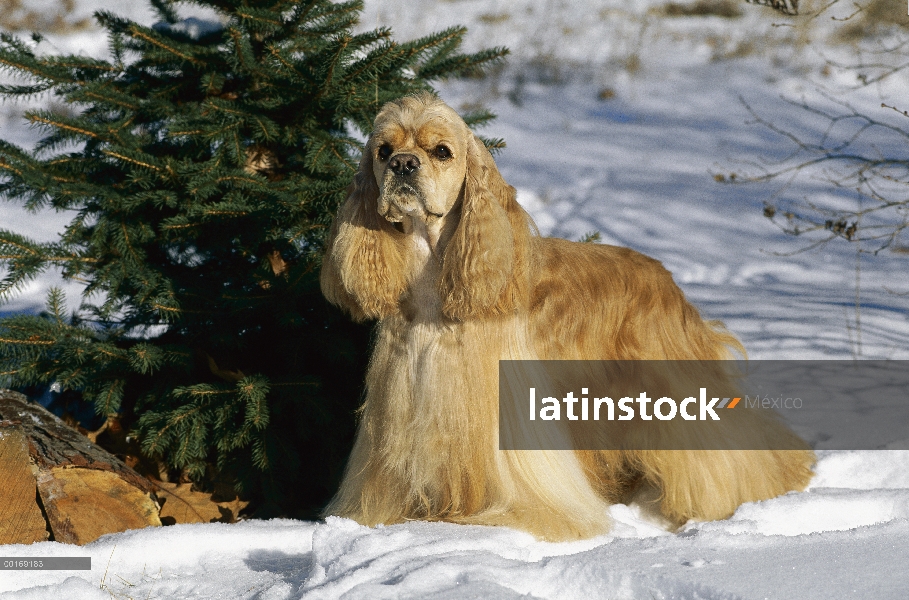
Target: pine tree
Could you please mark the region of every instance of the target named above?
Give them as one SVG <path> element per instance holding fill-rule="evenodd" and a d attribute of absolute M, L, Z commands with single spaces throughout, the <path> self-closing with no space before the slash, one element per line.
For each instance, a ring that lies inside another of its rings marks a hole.
<path fill-rule="evenodd" d="M 219 13 L 220 23 L 180 19 L 172 2 L 151 0 L 162 21 L 150 28 L 104 11 L 94 16 L 108 35 L 111 59 L 36 55 L 31 45 L 9 35 L 0 35 L 0 66 L 29 83 L 0 86 L 2 96 L 55 95 L 69 110 L 35 110 L 25 117 L 46 132 L 33 152 L 0 140 L 0 195 L 33 210 L 66 210 L 75 215 L 57 242 L 42 244 L 0 228 L 1 300 L 50 267 L 60 268 L 65 278 L 87 283 L 81 309 L 67 316 L 61 291 L 51 289 L 45 313 L 0 319 L 0 375 L 16 386 L 50 385 L 79 393 L 100 417 L 116 413 L 133 426 L 145 453 L 198 479 L 212 466 L 232 474 L 273 513 L 296 514 L 290 507 L 316 508 L 333 492 L 350 444 L 370 331 L 353 325 L 323 301 L 318 286 L 319 261 L 327 227 L 355 171 L 362 146 L 355 132 L 365 133 L 383 102 L 420 90 L 441 78 L 479 73 L 506 53 L 500 48 L 469 55 L 458 52 L 465 29 L 456 27 L 409 43 L 394 42 L 389 29 L 352 33 L 363 4 L 358 1 L 195 0 Z"/>

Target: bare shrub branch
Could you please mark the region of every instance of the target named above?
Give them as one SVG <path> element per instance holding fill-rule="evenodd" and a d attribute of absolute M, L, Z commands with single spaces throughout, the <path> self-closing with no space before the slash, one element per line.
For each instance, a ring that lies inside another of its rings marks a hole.
<path fill-rule="evenodd" d="M 769 165 L 762 165 L 760 173 L 736 178 L 740 183 L 785 179 L 784 188 L 764 205 L 764 215 L 786 233 L 795 236 L 806 236 L 806 245 L 798 251 L 810 250 L 836 239 L 862 243 L 863 251 L 875 253 L 886 248 L 901 249 L 900 234 L 909 227 L 909 127 L 873 118 L 856 110 L 846 102 L 826 96 L 837 108 L 830 110 L 802 102 L 788 101 L 799 109 L 820 119 L 825 125 L 811 138 L 783 127 L 763 116 L 742 100 L 755 123 L 775 133 L 792 145 L 793 150 L 781 159 Z M 807 179 L 824 184 L 816 197 L 795 199 L 785 194 L 796 179 Z M 909 120 L 907 112 L 882 103 L 882 108 L 895 110 Z"/>
<path fill-rule="evenodd" d="M 746 2 L 758 5 L 767 6 L 784 14 L 792 16 L 798 15 L 798 0 L 746 0 Z"/>

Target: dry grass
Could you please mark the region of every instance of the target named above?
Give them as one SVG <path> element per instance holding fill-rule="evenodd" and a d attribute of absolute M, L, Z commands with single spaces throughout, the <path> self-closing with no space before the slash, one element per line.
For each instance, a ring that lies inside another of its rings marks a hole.
<path fill-rule="evenodd" d="M 75 0 L 59 0 L 55 10 L 33 10 L 22 0 L 0 0 L 0 28 L 10 32 L 34 31 L 34 32 L 62 34 L 87 29 L 91 24 L 91 20 L 86 18 L 72 20 L 72 14 L 75 8 Z"/>
<path fill-rule="evenodd" d="M 499 24 L 509 20 L 511 16 L 507 13 L 487 13 L 479 16 L 478 18 L 480 22 L 487 24 Z"/>
<path fill-rule="evenodd" d="M 909 17 L 905 0 L 871 0 L 856 4 L 856 12 L 843 25 L 837 32 L 836 39 L 842 42 L 853 42 L 877 34 L 884 33 L 888 28 L 898 27 L 905 29 L 909 28 Z"/>
<path fill-rule="evenodd" d="M 740 18 L 744 14 L 742 9 L 737 2 L 730 0 L 698 0 L 692 4 L 683 4 L 674 2 L 670 2 L 664 5 L 660 11 L 664 16 L 671 17 L 695 17 L 716 16 L 724 18 Z"/>

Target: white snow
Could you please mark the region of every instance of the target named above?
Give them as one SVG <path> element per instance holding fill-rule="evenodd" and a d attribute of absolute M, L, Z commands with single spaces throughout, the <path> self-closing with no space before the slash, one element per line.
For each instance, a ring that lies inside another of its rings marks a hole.
<path fill-rule="evenodd" d="M 860 487 L 852 477 L 849 452 L 823 454 L 818 467 L 826 486 L 744 506 L 728 521 L 690 524 L 673 535 L 644 520 L 635 506 L 615 505 L 610 511 L 615 524 L 612 534 L 582 542 L 550 544 L 509 529 L 420 522 L 371 529 L 334 516 L 322 524 L 287 520 L 249 521 L 237 524 L 178 525 L 109 535 L 82 548 L 52 542 L 0 548 L 6 557 L 92 556 L 92 572 L 0 571 L 0 592 L 0 598 L 225 598 L 285 599 L 290 598 L 567 598 L 819 598 L 905 598 L 908 585 L 905 565 L 909 555 L 909 492 L 906 482 L 909 452 L 892 451 L 887 453 L 859 453 L 867 464 Z M 892 471 L 902 473 L 902 488 L 893 488 Z"/>
<path fill-rule="evenodd" d="M 760 214 L 764 203 L 775 197 L 826 199 L 847 206 L 856 199 L 816 177 L 759 184 L 720 184 L 712 176 L 759 172 L 760 165 L 786 156 L 792 147 L 753 120 L 744 103 L 762 117 L 807 138 L 823 134 L 827 123 L 784 99 L 836 108 L 827 95 L 888 123 L 906 123 L 899 114 L 879 106 L 905 101 L 906 77 L 892 77 L 878 85 L 857 88 L 854 70 L 824 67 L 826 59 L 856 63 L 851 47 L 830 43 L 826 33 L 839 25 L 825 15 L 798 26 L 764 8 L 742 5 L 742 19 L 660 17 L 658 0 L 570 2 L 566 0 L 367 0 L 363 27 L 391 26 L 399 38 L 414 38 L 456 23 L 469 26 L 468 50 L 502 43 L 513 50 L 509 66 L 487 79 L 442 83 L 441 95 L 459 110 L 481 103 L 500 115 L 482 134 L 505 138 L 509 146 L 496 159 L 544 234 L 574 239 L 598 230 L 604 242 L 630 246 L 661 260 L 706 317 L 722 319 L 743 341 L 752 359 L 909 359 L 908 255 L 889 252 L 857 257 L 855 245 L 837 243 L 790 256 L 806 242 L 783 235 Z M 607 536 L 577 543 L 549 544 L 513 530 L 418 522 L 372 529 L 335 517 L 321 523 L 280 520 L 166 527 L 110 535 L 82 548 L 55 543 L 0 547 L 2 557 L 92 556 L 92 571 L 0 571 L 0 598 L 258 598 L 582 598 L 819 598 L 906 599 L 909 589 L 909 451 L 822 451 L 809 491 L 742 506 L 728 521 L 688 524 L 679 533 L 669 534 L 637 504 L 612 506 L 613 531 Z M 47 241 L 61 229 L 68 215 L 28 215 L 7 202 L 0 203 L 0 225 Z M 41 51 L 105 54 L 105 41 L 92 31 L 48 38 Z M 0 107 L 0 136 L 29 145 L 37 135 L 18 121 L 19 104 Z M 52 273 L 21 292 L 0 311 L 34 310 L 55 278 Z M 80 14 L 98 6 L 152 23 L 144 4 L 80 0 Z M 882 134 L 872 140 L 881 150 L 906 156 L 899 141 Z M 907 406 L 892 416 L 894 439 L 909 416 Z M 70 303 L 78 304 L 78 287 L 70 286 Z"/>

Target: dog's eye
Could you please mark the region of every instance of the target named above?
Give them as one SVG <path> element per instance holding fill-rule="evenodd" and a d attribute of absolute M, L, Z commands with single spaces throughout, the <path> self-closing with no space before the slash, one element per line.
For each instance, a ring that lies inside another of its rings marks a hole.
<path fill-rule="evenodd" d="M 378 158 L 383 161 L 388 160 L 392 152 L 391 148 L 388 144 L 384 144 L 378 148 Z"/>
<path fill-rule="evenodd" d="M 452 157 L 452 153 L 448 147 L 444 145 L 440 145 L 435 148 L 434 153 L 437 158 L 444 161 L 449 159 Z"/>

